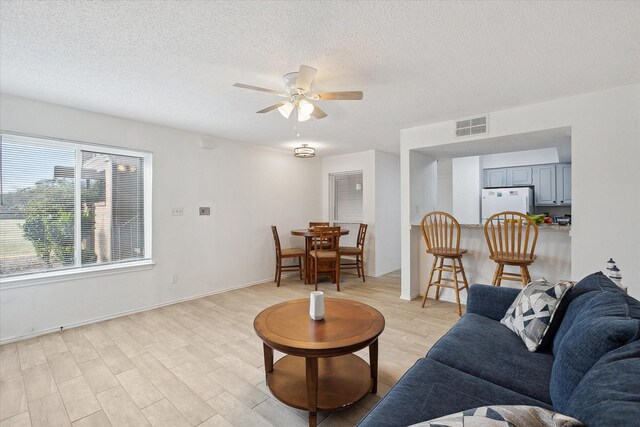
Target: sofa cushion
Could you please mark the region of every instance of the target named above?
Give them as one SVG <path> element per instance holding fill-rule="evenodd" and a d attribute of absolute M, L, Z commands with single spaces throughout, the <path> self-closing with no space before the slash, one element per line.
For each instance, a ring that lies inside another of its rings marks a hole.
<path fill-rule="evenodd" d="M 520 293 L 520 289 L 478 284 L 474 284 L 469 287 L 468 292 L 466 311 L 468 313 L 478 314 L 491 319 L 498 321 L 502 318 L 507 310 Z"/>
<path fill-rule="evenodd" d="M 575 283 L 567 281 L 561 281 L 555 284 L 550 284 L 544 279 L 539 279 L 526 286 L 506 312 L 500 323 L 504 325 L 519 336 L 525 344 L 529 351 L 533 352 L 537 350 L 548 330 L 559 306 L 566 293 Z"/>
<path fill-rule="evenodd" d="M 436 360 L 444 364 L 540 401 L 551 403 L 549 392 L 549 381 L 554 358 L 549 351 L 530 353 L 519 337 L 497 321 L 475 314 L 467 314 L 442 338 L 429 351 L 427 358 Z"/>
<path fill-rule="evenodd" d="M 470 409 L 413 425 L 409 427 L 454 427 L 463 426 L 508 427 L 518 426 L 537 427 L 580 427 L 584 425 L 576 419 L 540 407 L 520 405 L 494 405 Z"/>
<path fill-rule="evenodd" d="M 566 309 L 557 314 L 562 321 L 557 328 L 557 332 L 550 332 L 553 336 L 553 353 L 555 354 L 558 346 L 573 323 L 577 315 L 582 312 L 586 304 L 593 298 L 597 298 L 600 293 L 605 292 L 624 295 L 623 291 L 601 272 L 597 272 L 587 276 L 581 280 L 569 291 L 563 300 L 563 304 L 567 304 Z M 637 318 L 640 314 L 640 305 L 630 312 L 631 316 Z M 625 297 L 629 301 L 636 301 L 629 297 Z M 554 325 L 557 322 L 553 322 L 552 329 Z"/>
<path fill-rule="evenodd" d="M 567 317 L 574 304 L 580 303 L 580 311 L 575 315 L 569 328 L 554 348 L 555 358 L 553 365 L 550 386 L 550 393 L 554 408 L 563 414 L 568 400 L 583 377 L 603 355 L 631 341 L 637 340 L 640 335 L 640 320 L 629 317 L 630 309 L 628 300 L 624 294 L 605 291 L 603 292 L 591 292 L 595 297 L 588 294 L 570 304 L 566 313 Z"/>
<path fill-rule="evenodd" d="M 467 374 L 431 359 L 419 359 L 416 363 L 358 425 L 363 427 L 404 426 L 439 417 L 471 408 L 490 405 L 531 405 L 551 409 L 549 405 L 499 386 L 490 382 Z"/>
<path fill-rule="evenodd" d="M 631 419 L 640 422 L 640 341 L 635 341 L 606 354 L 584 377 L 577 386 L 566 405 L 566 413 L 583 421 L 586 425 L 595 426 L 605 425 L 618 426 L 629 425 Z"/>

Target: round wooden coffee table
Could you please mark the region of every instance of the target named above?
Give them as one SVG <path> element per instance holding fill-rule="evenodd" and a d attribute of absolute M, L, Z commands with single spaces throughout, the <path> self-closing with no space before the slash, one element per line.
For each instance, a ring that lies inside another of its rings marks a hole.
<path fill-rule="evenodd" d="M 289 406 L 309 411 L 309 426 L 315 426 L 317 422 L 317 412 L 337 410 L 351 406 L 370 392 L 377 393 L 378 343 L 377 339 L 384 329 L 385 321 L 381 313 L 368 305 L 344 299 L 325 298 L 325 315 L 322 321 L 313 321 L 309 315 L 309 299 L 292 300 L 269 307 L 257 315 L 254 321 L 254 327 L 257 334 L 263 341 L 266 381 L 267 385 L 275 397 Z M 352 353 L 369 346 L 370 364 Z M 273 349 L 288 354 L 273 364 Z"/>

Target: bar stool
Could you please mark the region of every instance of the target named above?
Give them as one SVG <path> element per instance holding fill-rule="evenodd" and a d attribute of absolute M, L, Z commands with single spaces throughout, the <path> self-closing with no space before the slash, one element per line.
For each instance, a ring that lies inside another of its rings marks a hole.
<path fill-rule="evenodd" d="M 493 286 L 500 286 L 502 280 L 509 280 L 521 282 L 525 286 L 532 281 L 527 267 L 532 264 L 536 258 L 534 254 L 538 233 L 538 227 L 532 219 L 522 213 L 510 211 L 506 211 L 495 214 L 488 218 L 484 225 L 484 232 L 490 255 L 490 259 L 497 263 L 492 282 Z M 513 266 L 521 268 L 519 273 L 504 272 L 505 266 Z"/>
<path fill-rule="evenodd" d="M 424 216 L 421 222 L 421 229 L 427 248 L 427 252 L 435 257 L 431 268 L 422 306 L 424 308 L 431 285 L 437 286 L 435 299 L 439 301 L 440 287 L 450 288 L 454 289 L 458 308 L 458 315 L 462 315 L 459 292 L 462 288 L 468 290 L 468 285 L 462 261 L 462 255 L 468 251 L 460 248 L 460 226 L 457 220 L 451 215 L 445 212 L 435 211 Z M 441 277 L 443 272 L 451 273 L 451 277 L 445 278 Z M 437 280 L 433 282 L 433 276 L 437 270 Z M 451 264 L 445 264 L 445 260 L 450 260 Z M 462 280 L 458 280 L 458 274 L 462 275 Z M 442 282 L 454 283 L 448 284 Z"/>

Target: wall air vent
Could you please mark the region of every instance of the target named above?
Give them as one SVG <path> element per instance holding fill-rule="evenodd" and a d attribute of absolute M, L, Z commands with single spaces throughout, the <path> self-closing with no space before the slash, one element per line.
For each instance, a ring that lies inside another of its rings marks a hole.
<path fill-rule="evenodd" d="M 488 133 L 488 116 L 480 116 L 480 117 L 461 119 L 456 121 L 456 125 L 455 136 L 459 137 Z"/>

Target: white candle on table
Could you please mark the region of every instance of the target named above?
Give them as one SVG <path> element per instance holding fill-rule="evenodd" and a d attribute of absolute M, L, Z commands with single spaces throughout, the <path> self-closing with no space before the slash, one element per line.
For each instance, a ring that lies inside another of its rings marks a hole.
<path fill-rule="evenodd" d="M 309 312 L 311 319 L 316 320 L 322 320 L 324 316 L 325 312 L 324 301 L 324 293 L 321 291 L 313 291 L 310 295 L 310 307 Z"/>

